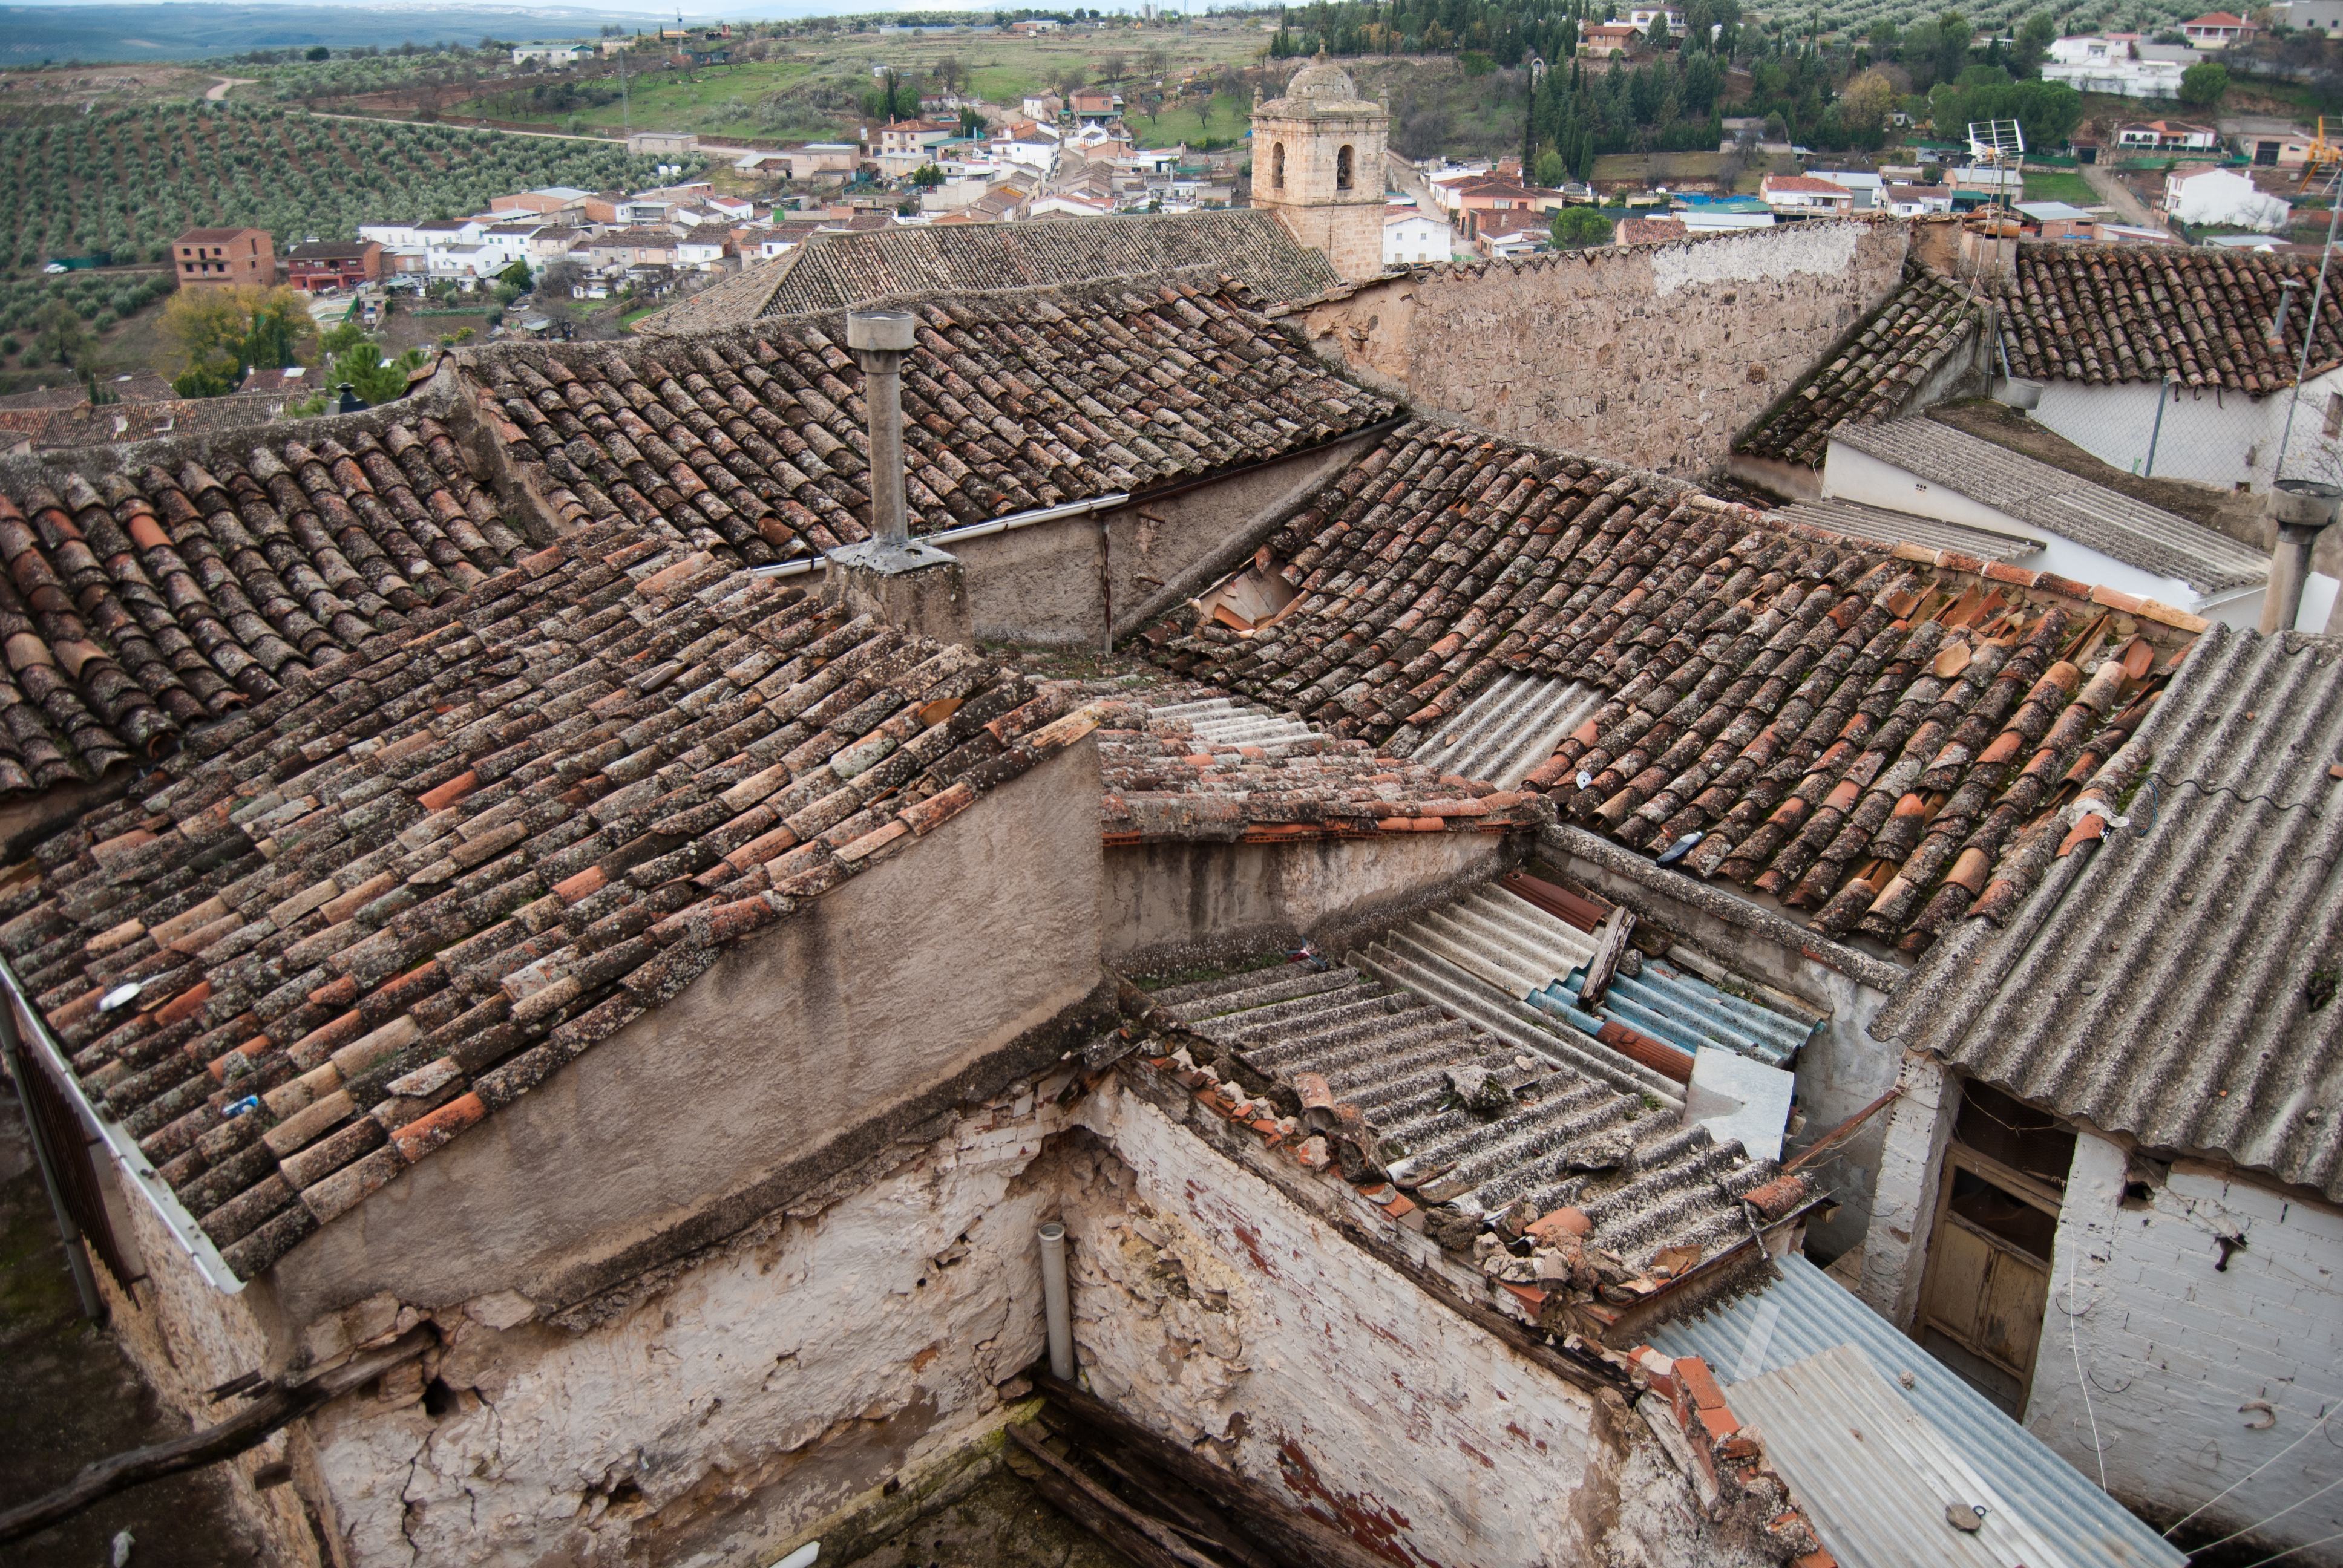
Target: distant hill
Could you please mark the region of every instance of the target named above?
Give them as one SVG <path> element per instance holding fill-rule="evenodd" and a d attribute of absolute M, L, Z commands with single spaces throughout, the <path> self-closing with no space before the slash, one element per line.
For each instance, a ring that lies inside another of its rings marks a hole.
<path fill-rule="evenodd" d="M 336 48 L 447 41 L 473 44 L 485 35 L 517 40 L 595 36 L 605 24 L 656 25 L 661 15 L 558 6 L 539 7 L 158 4 L 8 7 L 0 32 L 0 66 L 30 66 L 50 62 L 163 61 L 226 55 L 252 50 L 327 45 Z"/>

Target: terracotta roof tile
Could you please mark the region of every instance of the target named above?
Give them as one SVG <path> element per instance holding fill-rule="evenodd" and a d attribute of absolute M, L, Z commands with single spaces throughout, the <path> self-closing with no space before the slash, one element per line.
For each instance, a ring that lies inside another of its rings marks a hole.
<path fill-rule="evenodd" d="M 195 736 L 126 799 L 38 848 L 39 878 L 12 894 L 0 940 L 91 1094 L 126 1126 L 241 1276 L 252 1278 L 294 1244 L 698 977 L 725 945 L 749 938 L 810 897 L 939 829 L 975 798 L 1083 737 L 1100 716 L 1064 691 L 1039 691 L 969 649 L 915 639 L 703 558 L 630 545 L 624 527 L 594 528 L 377 633 L 323 668 L 287 668 L 263 700 Z M 101 1014 L 97 997 L 130 979 L 144 986 L 133 1006 Z"/>
<path fill-rule="evenodd" d="M 1192 606 L 1146 630 L 1143 646 L 1173 670 L 1322 723 L 1329 734 L 1411 755 L 1503 673 L 1583 681 L 1610 697 L 1523 784 L 1548 792 L 1562 816 L 1651 853 L 1699 832 L 1682 869 L 1729 879 L 1813 913 L 1812 925 L 1835 938 L 1857 931 L 1915 951 L 1959 916 L 1977 891 L 1964 880 L 1965 856 L 1994 856 L 2019 828 L 2064 799 L 2138 721 L 2184 629 L 2102 608 L 2059 580 L 2016 571 L 2006 584 L 1927 549 L 1881 550 L 1673 488 L 1662 481 L 1517 447 L 1476 432 L 1406 426 L 1327 485 L 1267 546 L 1299 599 L 1251 634 L 1198 621 Z"/>
<path fill-rule="evenodd" d="M 1974 339 L 1976 310 L 1958 284 L 1913 265 L 1903 286 L 1873 312 L 1837 349 L 1806 374 L 1735 442 L 1736 453 L 1821 467 L 1831 431 L 1843 425 L 1879 423 L 1901 415 L 1924 382 Z"/>
<path fill-rule="evenodd" d="M 473 460 L 435 417 L 423 414 L 336 438 L 308 426 L 304 438 L 222 437 L 169 468 L 152 462 L 91 479 L 77 466 L 19 469 L 0 503 L 0 794 L 40 789 L 170 751 L 192 727 L 279 695 L 287 680 L 343 658 L 371 638 L 508 568 L 527 547 L 505 523 Z"/>
<path fill-rule="evenodd" d="M 1082 297 L 1033 296 L 921 305 L 922 330 L 903 377 L 911 527 L 921 533 L 1147 486 L 1281 455 L 1355 430 L 1393 412 L 1389 399 L 1340 380 L 1226 292 L 1168 286 Z M 481 355 L 467 367 L 502 418 L 508 447 L 565 518 L 628 522 L 659 538 L 759 564 L 868 538 L 867 437 L 861 373 L 838 339 L 837 317 L 775 321 L 722 335 L 639 346 L 531 346 Z"/>

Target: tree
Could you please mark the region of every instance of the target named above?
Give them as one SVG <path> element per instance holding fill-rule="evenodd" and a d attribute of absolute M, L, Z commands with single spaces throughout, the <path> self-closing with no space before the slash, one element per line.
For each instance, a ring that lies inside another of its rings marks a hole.
<path fill-rule="evenodd" d="M 1567 176 L 1567 168 L 1558 150 L 1549 146 L 1537 157 L 1534 166 L 1534 177 L 1540 186 L 1549 188 L 1560 186 Z"/>
<path fill-rule="evenodd" d="M 1551 224 L 1551 238 L 1557 248 L 1576 249 L 1610 244 L 1613 234 L 1613 221 L 1593 206 L 1569 206 L 1556 213 Z"/>
<path fill-rule="evenodd" d="M 969 82 L 969 70 L 964 61 L 956 55 L 947 55 L 939 61 L 933 72 L 934 79 L 950 93 L 958 94 Z"/>
<path fill-rule="evenodd" d="M 309 318 L 304 297 L 287 287 L 245 286 L 184 288 L 175 293 L 162 313 L 161 328 L 178 348 L 185 366 L 172 384 L 183 397 L 222 396 L 240 383 L 246 372 L 255 367 L 280 367 L 297 364 L 296 345 L 308 330 Z"/>
<path fill-rule="evenodd" d="M 39 312 L 31 357 L 36 362 L 73 365 L 86 353 L 90 342 L 79 314 L 65 298 L 52 298 Z"/>
<path fill-rule="evenodd" d="M 2200 62 L 2187 68 L 2182 75 L 2179 95 L 2182 101 L 2195 106 L 2210 108 L 2219 103 L 2228 85 L 2228 74 L 2225 66 L 2210 62 Z"/>
<path fill-rule="evenodd" d="M 1102 81 L 1111 83 L 1122 80 L 1128 73 L 1128 56 L 1120 51 L 1111 51 L 1101 57 L 1101 76 Z"/>
<path fill-rule="evenodd" d="M 1143 51 L 1140 57 L 1142 73 L 1151 79 L 1161 79 L 1168 65 L 1168 54 L 1162 46 L 1151 45 Z"/>
<path fill-rule="evenodd" d="M 2058 31 L 2055 19 L 2047 14 L 2036 13 L 2028 17 L 2018 31 L 2010 57 L 2012 73 L 2019 77 L 2030 77 L 2037 73 L 2050 45 L 2057 38 Z"/>
<path fill-rule="evenodd" d="M 921 189 L 932 189 L 943 183 L 945 177 L 942 170 L 937 165 L 930 164 L 921 166 L 910 175 L 910 184 Z"/>
<path fill-rule="evenodd" d="M 1655 49 L 1665 50 L 1673 40 L 1666 10 L 1663 8 L 1654 12 L 1646 32 L 1647 39 Z"/>
<path fill-rule="evenodd" d="M 1844 121 L 1850 127 L 1863 133 L 1877 133 L 1899 98 L 1894 85 L 1883 72 L 1875 68 L 1864 73 L 1849 83 L 1842 94 L 1841 107 Z"/>
<path fill-rule="evenodd" d="M 516 258 L 510 265 L 497 275 L 498 282 L 512 285 L 518 291 L 526 292 L 533 286 L 534 278 L 526 258 Z"/>
<path fill-rule="evenodd" d="M 1936 80 L 1949 81 L 1957 77 L 1967 64 L 1974 31 L 1962 15 L 1956 11 L 1947 11 L 1937 19 L 1934 65 Z"/>
<path fill-rule="evenodd" d="M 329 62 L 332 56 L 331 48 L 323 45 L 312 46 L 306 53 L 305 59 L 313 63 Z"/>
<path fill-rule="evenodd" d="M 565 302 L 574 297 L 574 291 L 589 282 L 589 275 L 582 265 L 564 256 L 547 263 L 538 276 L 538 297 L 541 305 L 559 301 Z"/>
<path fill-rule="evenodd" d="M 348 383 L 357 397 L 370 407 L 387 402 L 406 395 L 408 373 L 427 362 L 422 349 L 409 349 L 396 359 L 385 361 L 378 345 L 367 339 L 333 359 L 327 381 L 331 387 Z"/>

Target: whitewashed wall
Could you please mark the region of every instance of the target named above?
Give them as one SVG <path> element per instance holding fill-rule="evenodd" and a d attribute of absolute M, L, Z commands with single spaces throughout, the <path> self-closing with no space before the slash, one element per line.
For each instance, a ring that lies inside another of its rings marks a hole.
<path fill-rule="evenodd" d="M 2172 1518 L 2212 1503 L 2200 1518 L 2231 1531 L 2269 1521 L 2256 1535 L 2276 1549 L 2343 1534 L 2343 1486 L 2315 1495 L 2343 1478 L 2343 1418 L 2323 1420 L 2343 1402 L 2343 1212 L 2186 1161 L 2144 1202 L 2125 1203 L 2126 1151 L 2112 1141 L 2084 1131 L 2079 1136 L 2056 1242 L 2051 1295 L 2035 1373 L 2027 1426 L 2094 1480 L 2104 1463 L 2107 1488 L 2135 1509 Z M 2343 1543 L 2328 1538 L 2323 1547 L 2287 1558 L 2288 1564 L 2343 1562 Z M 2242 1239 L 2221 1270 L 2220 1236 Z"/>

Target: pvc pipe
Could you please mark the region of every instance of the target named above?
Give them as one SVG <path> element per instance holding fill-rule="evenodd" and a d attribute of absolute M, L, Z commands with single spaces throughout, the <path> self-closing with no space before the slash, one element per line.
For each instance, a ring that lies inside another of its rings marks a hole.
<path fill-rule="evenodd" d="M 1051 1374 L 1061 1382 L 1071 1382 L 1075 1376 L 1065 1255 L 1066 1231 L 1062 1222 L 1052 1221 L 1040 1227 L 1046 1327 Z"/>
<path fill-rule="evenodd" d="M 811 1568 L 820 1557 L 820 1541 L 805 1543 L 776 1562 L 770 1568 Z"/>

